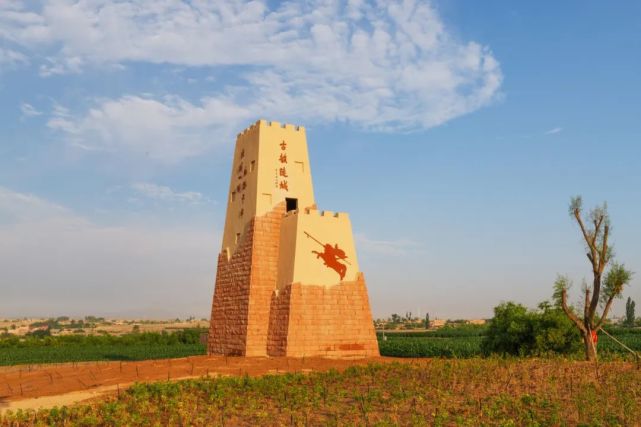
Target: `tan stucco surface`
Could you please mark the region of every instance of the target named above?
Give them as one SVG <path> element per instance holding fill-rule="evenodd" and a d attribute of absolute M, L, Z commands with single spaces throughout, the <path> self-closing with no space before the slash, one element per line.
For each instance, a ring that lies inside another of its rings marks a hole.
<path fill-rule="evenodd" d="M 241 237 L 247 223 L 255 216 L 261 216 L 273 210 L 275 206 L 289 198 L 297 198 L 299 208 L 311 207 L 315 203 L 305 131 L 305 127 L 259 120 L 237 136 L 237 139 L 230 182 L 226 221 L 222 246 L 222 250 L 229 249 L 230 257 L 237 245 L 237 237 Z"/>
<path fill-rule="evenodd" d="M 280 262 L 277 282 L 279 289 L 292 283 L 299 283 L 307 285 L 316 285 L 329 286 L 338 284 L 341 280 L 338 272 L 326 266 L 323 259 L 313 252 L 323 252 L 324 248 L 315 238 L 323 244 L 328 244 L 345 252 L 345 259 L 338 261 L 346 267 L 344 281 L 356 281 L 359 268 L 352 233 L 351 223 L 348 214 L 309 209 L 286 214 L 281 225 L 280 260 L 292 260 L 288 262 Z"/>

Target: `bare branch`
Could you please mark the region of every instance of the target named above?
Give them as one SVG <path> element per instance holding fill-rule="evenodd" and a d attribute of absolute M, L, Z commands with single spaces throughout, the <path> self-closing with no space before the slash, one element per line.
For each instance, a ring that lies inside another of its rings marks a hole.
<path fill-rule="evenodd" d="M 602 273 L 608 261 L 608 248 L 607 244 L 609 235 L 609 225 L 606 224 L 604 228 L 604 233 L 602 246 L 600 255 L 599 266 L 599 273 Z"/>
<path fill-rule="evenodd" d="M 595 262 L 594 259 L 590 253 L 588 253 L 586 254 L 592 265 L 593 264 L 594 266 Z"/>
<path fill-rule="evenodd" d="M 589 309 L 590 301 L 590 290 L 587 286 L 587 284 L 584 284 L 584 291 L 585 295 L 584 306 L 584 319 L 588 318 Z"/>
<path fill-rule="evenodd" d="M 581 229 L 583 236 L 591 251 L 592 253 L 593 251 L 594 245 L 591 244 L 592 240 L 589 235 L 586 229 L 582 219 L 580 215 L 581 213 L 579 209 L 574 210 L 574 216 Z"/>
<path fill-rule="evenodd" d="M 608 253 L 607 243 L 609 232 L 609 225 L 605 224 L 602 246 L 599 255 L 598 265 L 593 265 L 593 267 L 597 269 L 594 272 L 593 289 L 593 293 L 589 311 L 588 313 L 590 321 L 592 320 L 596 312 L 601 294 L 601 277 L 604 269 L 607 263 L 607 251 Z"/>
<path fill-rule="evenodd" d="M 616 295 L 612 294 L 608 299 L 606 304 L 602 315 L 594 330 L 597 331 L 601 328 L 606 320 L 613 302 L 616 297 Z"/>
<path fill-rule="evenodd" d="M 605 217 L 604 215 L 600 215 L 598 218 L 593 221 L 595 226 L 595 231 L 592 237 L 592 246 L 596 246 L 596 240 L 599 233 L 598 233 Z"/>
<path fill-rule="evenodd" d="M 563 310 L 570 320 L 572 320 L 582 332 L 587 333 L 586 329 L 582 322 L 578 318 L 572 310 L 568 307 L 567 302 L 567 289 L 564 288 L 561 292 L 561 306 Z"/>
<path fill-rule="evenodd" d="M 592 296 L 589 308 L 588 313 L 587 319 L 592 320 L 597 309 L 600 295 L 601 285 L 601 278 L 599 274 L 595 273 L 594 276 L 592 291 Z"/>

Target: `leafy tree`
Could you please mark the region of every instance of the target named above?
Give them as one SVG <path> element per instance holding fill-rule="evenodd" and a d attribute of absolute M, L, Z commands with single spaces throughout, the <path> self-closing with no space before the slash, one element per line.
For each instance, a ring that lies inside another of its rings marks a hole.
<path fill-rule="evenodd" d="M 579 333 L 560 308 L 552 305 L 547 301 L 540 304 L 537 310 L 528 310 L 525 306 L 512 302 L 503 303 L 494 308 L 494 317 L 490 320 L 486 335 L 481 343 L 482 350 L 485 354 L 494 353 L 525 356 L 530 355 L 539 355 L 551 353 L 575 353 L 579 348 Z"/>
<path fill-rule="evenodd" d="M 580 334 L 574 325 L 560 307 L 551 305 L 548 301 L 539 304 L 539 312 L 533 313 L 534 329 L 534 352 L 538 354 L 553 353 L 569 354 L 578 352 L 580 349 Z"/>
<path fill-rule="evenodd" d="M 606 269 L 612 260 L 613 256 L 613 250 L 609 242 L 611 227 L 606 204 L 593 208 L 587 215 L 583 216 L 582 200 L 579 196 L 571 199 L 569 212 L 579 226 L 584 240 L 586 244 L 587 256 L 592 268 L 593 281 L 591 286 L 586 285 L 583 290 L 584 296 L 583 314 L 578 314 L 576 310 L 567 304 L 567 293 L 572 284 L 569 278 L 562 276 L 557 277 L 554 287 L 554 296 L 557 303 L 563 310 L 568 318 L 573 322 L 583 338 L 586 360 L 596 360 L 597 352 L 592 336 L 602 328 L 608 316 L 612 304 L 615 298 L 620 298 L 624 287 L 631 280 L 632 272 L 626 269 L 624 265 L 613 262 L 606 273 Z M 603 308 L 601 315 L 597 317 L 597 310 L 600 304 Z"/>
<path fill-rule="evenodd" d="M 629 327 L 633 327 L 635 323 L 635 303 L 629 296 L 626 302 L 626 316 L 623 324 Z"/>
<path fill-rule="evenodd" d="M 26 334 L 27 336 L 38 337 L 38 338 L 47 337 L 51 336 L 51 332 L 49 328 L 45 329 L 41 329 L 35 330 Z"/>
<path fill-rule="evenodd" d="M 491 320 L 486 335 L 481 344 L 482 351 L 487 354 L 492 353 L 519 355 L 524 355 L 530 353 L 534 340 L 533 322 L 531 320 L 527 308 L 523 305 L 512 302 L 504 302 L 494 308 L 494 316 Z"/>
<path fill-rule="evenodd" d="M 429 313 L 426 313 L 425 322 L 425 328 L 428 329 L 429 329 L 430 325 L 430 320 Z"/>

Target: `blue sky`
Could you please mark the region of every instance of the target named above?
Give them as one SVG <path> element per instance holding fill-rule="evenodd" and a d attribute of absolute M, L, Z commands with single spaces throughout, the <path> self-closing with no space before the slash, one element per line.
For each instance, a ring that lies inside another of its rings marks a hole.
<path fill-rule="evenodd" d="M 409 311 L 444 318 L 488 317 L 497 303 L 511 299 L 532 306 L 549 297 L 557 272 L 571 275 L 577 287 L 590 272 L 577 229 L 566 212 L 570 196 L 582 194 L 587 208 L 607 200 L 611 212 L 617 260 L 641 273 L 641 171 L 641 83 L 641 4 L 630 0 L 613 4 L 594 1 L 542 2 L 485 1 L 365 2 L 254 2 L 56 1 L 0 3 L 0 316 L 26 315 L 208 316 L 223 223 L 234 134 L 260 118 L 306 126 L 317 202 L 321 208 L 350 212 L 375 317 Z M 641 277 L 638 273 L 624 295 L 641 302 Z M 613 312 L 622 314 L 623 302 Z"/>

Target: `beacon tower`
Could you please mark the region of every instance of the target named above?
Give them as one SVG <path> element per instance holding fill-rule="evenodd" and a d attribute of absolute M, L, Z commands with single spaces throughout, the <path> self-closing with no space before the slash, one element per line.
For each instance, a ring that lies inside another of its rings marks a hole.
<path fill-rule="evenodd" d="M 318 210 L 315 202 L 305 129 L 301 126 L 259 120 L 237 136 L 231 175 L 223 240 L 218 262 L 208 341 L 208 354 L 255 356 L 285 356 L 366 357 L 379 355 L 363 273 L 359 269 L 349 215 Z"/>

